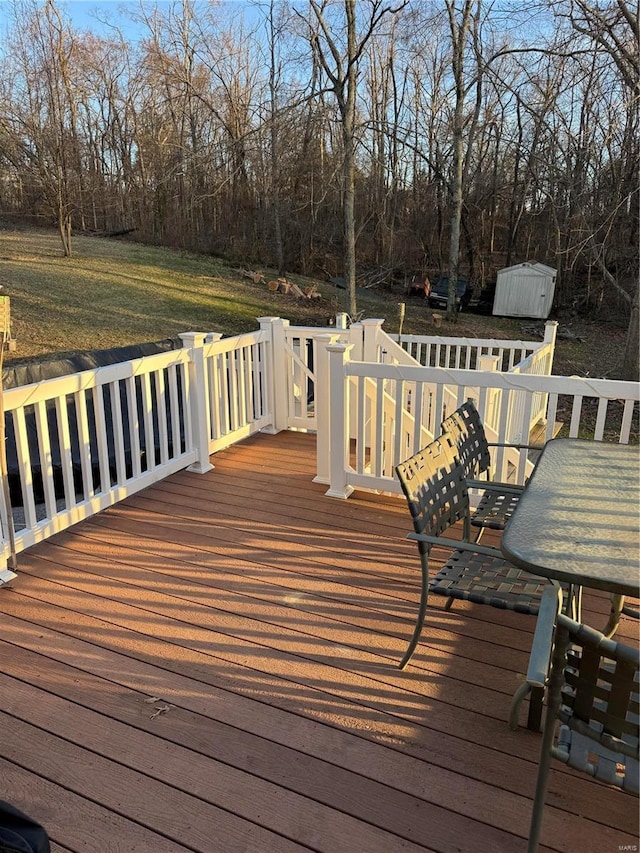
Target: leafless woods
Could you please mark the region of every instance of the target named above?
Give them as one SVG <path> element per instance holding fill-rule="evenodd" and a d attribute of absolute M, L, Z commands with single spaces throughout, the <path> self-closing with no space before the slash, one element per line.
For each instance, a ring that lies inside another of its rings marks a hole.
<path fill-rule="evenodd" d="M 558 298 L 567 304 L 581 296 L 596 312 L 602 299 L 615 298 L 637 325 L 639 141 L 638 15 L 626 0 L 544 0 L 537 4 L 490 0 L 312 0 L 256 4 L 181 2 L 136 6 L 134 30 L 117 20 L 88 32 L 74 28 L 63 7 L 52 0 L 15 0 L 0 62 L 0 214 L 36 216 L 59 227 L 64 253 L 72 253 L 72 231 L 108 233 L 135 228 L 139 239 L 223 255 L 235 261 L 306 273 L 322 271 L 355 279 L 355 267 L 460 272 L 483 284 L 502 266 L 533 258 L 559 268 Z"/>

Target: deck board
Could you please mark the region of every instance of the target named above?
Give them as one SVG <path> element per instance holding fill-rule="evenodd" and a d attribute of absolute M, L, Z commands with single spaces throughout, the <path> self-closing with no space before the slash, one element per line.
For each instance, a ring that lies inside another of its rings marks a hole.
<path fill-rule="evenodd" d="M 404 540 L 410 523 L 403 500 L 358 492 L 345 502 L 325 498 L 326 487 L 314 482 L 314 437 L 298 432 L 256 436 L 213 457 L 214 470 L 203 476 L 181 472 L 20 555 L 18 580 L 0 592 L 0 722 L 4 728 L 0 758 L 5 797 L 43 821 L 59 851 L 283 851 L 308 850 L 366 853 L 405 851 L 524 851 L 541 735 L 506 726 L 511 694 L 523 676 L 534 625 L 532 618 L 461 602 L 448 612 L 436 601 L 430 610 L 423 640 L 409 668 L 401 673 L 396 666 L 411 632 L 419 589 L 418 564 L 413 544 Z M 637 800 L 558 766 L 551 772 L 542 850 L 595 852 L 638 842 Z M 601 595 L 585 595 L 585 618 L 604 625 L 607 603 Z M 619 635 L 637 641 L 637 622 L 624 618 Z"/>

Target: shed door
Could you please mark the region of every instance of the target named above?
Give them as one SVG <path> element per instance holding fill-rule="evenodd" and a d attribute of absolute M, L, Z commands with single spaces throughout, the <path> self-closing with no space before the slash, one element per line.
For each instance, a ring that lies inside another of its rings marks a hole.
<path fill-rule="evenodd" d="M 524 271 L 514 275 L 508 285 L 506 295 L 507 313 L 513 316 L 534 317 L 544 317 L 548 316 L 547 297 L 547 291 L 552 285 L 551 281 L 537 274 L 531 274 Z"/>

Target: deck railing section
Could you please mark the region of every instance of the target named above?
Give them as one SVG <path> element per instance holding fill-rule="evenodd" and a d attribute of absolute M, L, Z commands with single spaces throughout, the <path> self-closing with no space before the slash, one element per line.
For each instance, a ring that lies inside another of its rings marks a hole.
<path fill-rule="evenodd" d="M 15 462 L 9 476 L 11 508 L 0 499 L 0 518 L 3 532 L 2 547 L 5 564 L 9 553 L 9 513 L 15 529 L 15 547 L 18 552 L 183 468 L 202 473 L 212 468 L 209 455 L 261 429 L 277 429 L 274 413 L 281 353 L 274 362 L 274 333 L 269 317 L 256 332 L 225 339 L 219 334 L 192 332 L 181 335 L 183 348 L 5 391 L 4 400 L 8 457 Z"/>
<path fill-rule="evenodd" d="M 318 473 L 329 473 L 327 478 L 317 477 L 329 485 L 328 495 L 345 498 L 357 487 L 398 493 L 399 486 L 393 475 L 395 464 L 418 451 L 425 441 L 416 424 L 440 424 L 450 405 L 458 405 L 470 397 L 474 399 L 483 418 L 493 421 L 496 436 L 526 436 L 539 400 L 545 399 L 546 440 L 552 437 L 556 419 L 561 415 L 563 422 L 569 421 L 569 436 L 601 440 L 606 439 L 628 444 L 633 429 L 637 435 L 640 388 L 636 383 L 553 376 L 521 371 L 507 373 L 352 361 L 350 347 L 335 343 L 327 345 L 329 394 L 329 461 Z M 503 448 L 495 452 L 493 477 L 523 483 L 531 466 L 525 450 L 517 453 L 516 463 Z M 395 400 L 395 406 L 387 404 L 389 398 Z M 533 359 L 530 368 L 538 363 Z"/>
<path fill-rule="evenodd" d="M 4 398 L 7 449 L 15 463 L 10 473 L 11 507 L 0 498 L 4 559 L 9 555 L 8 518 L 13 519 L 17 552 L 183 468 L 202 473 L 213 468 L 209 455 L 259 430 L 307 429 L 317 431 L 318 463 L 316 480 L 329 484 L 329 494 L 345 498 L 354 487 L 398 491 L 393 474 L 395 465 L 432 439 L 445 415 L 471 395 L 477 402 L 491 438 L 524 436 L 535 419 L 546 418 L 549 438 L 556 418 L 569 422 L 569 435 L 583 435 L 587 410 L 595 441 L 612 433 L 623 443 L 637 427 L 638 385 L 628 383 L 549 376 L 555 336 L 538 345 L 528 342 L 465 343 L 455 350 L 451 341 L 431 359 L 440 366 L 420 366 L 410 352 L 383 332 L 380 319 L 326 328 L 290 327 L 287 320 L 266 316 L 256 332 L 223 339 L 220 334 L 193 332 L 181 335 L 183 348 L 5 391 Z M 495 476 L 508 480 L 505 470 L 517 468 L 516 479 L 523 481 L 529 464 L 525 454 L 497 453 Z M 517 365 L 515 359 L 526 352 L 526 357 Z"/>
<path fill-rule="evenodd" d="M 7 390 L 4 394 L 5 423 L 8 456 L 15 461 L 9 477 L 16 550 L 21 550 L 97 512 L 177 470 L 197 462 L 198 454 L 193 439 L 192 411 L 188 404 L 193 389 L 188 350 L 180 349 Z M 8 510 L 3 500 L 1 504 L 4 556 L 8 553 Z"/>
<path fill-rule="evenodd" d="M 218 334 L 206 335 L 202 350 L 204 382 L 202 393 L 204 397 L 202 404 L 206 421 L 206 432 L 208 443 L 206 456 L 216 452 L 242 439 L 255 432 L 272 425 L 273 400 L 272 365 L 272 343 L 269 327 L 254 332 L 224 339 Z"/>
<path fill-rule="evenodd" d="M 480 359 L 483 355 L 497 358 L 497 369 L 504 372 L 511 371 L 514 367 L 540 348 L 540 342 L 507 340 L 492 340 L 442 336 L 430 337 L 411 335 L 398 335 L 394 334 L 389 336 L 406 350 L 413 359 L 423 366 L 462 369 L 480 369 Z M 549 332 L 545 330 L 545 343 Z"/>
<path fill-rule="evenodd" d="M 472 370 L 487 370 L 535 375 L 551 375 L 557 328 L 557 322 L 550 321 L 545 324 L 544 338 L 542 342 L 526 341 L 494 340 L 442 337 L 425 337 L 412 335 L 390 336 L 418 362 L 424 366 Z M 530 430 L 544 415 L 546 397 L 540 393 L 532 403 Z M 498 426 L 493 414 L 493 406 L 487 406 L 485 426 L 495 431 Z M 513 423 L 521 423 L 520 411 L 523 401 L 521 397 L 517 404 L 514 400 Z M 508 425 L 508 433 L 504 441 L 516 441 L 520 439 L 514 427 Z"/>
<path fill-rule="evenodd" d="M 442 381 L 443 373 L 436 382 L 411 382 L 395 383 L 381 376 L 363 378 L 349 396 L 347 432 L 353 456 L 352 467 L 361 474 L 384 479 L 392 476 L 396 464 L 440 434 L 440 422 L 467 397 L 478 397 L 476 386 L 466 388 L 462 398 L 460 387 Z M 413 337 L 413 341 L 422 344 L 422 356 L 433 356 L 440 370 L 444 363 L 473 363 L 473 371 L 496 371 L 513 364 L 516 354 L 527 354 L 526 358 L 511 370 L 523 374 L 546 375 L 551 373 L 557 325 L 554 321 L 547 323 L 543 342 L 513 342 L 511 349 L 506 341 L 494 342 L 461 340 L 459 347 L 450 338 L 444 348 L 436 338 L 431 349 L 429 339 Z M 528 421 L 527 437 L 532 426 L 545 418 L 545 395 L 539 394 L 528 400 L 521 394 L 511 396 L 504 421 L 496 388 L 483 395 L 483 415 L 489 441 L 520 441 L 519 434 Z M 419 365 L 411 352 L 401 345 L 398 336 L 389 336 L 382 329 L 383 320 L 362 321 L 362 361 L 400 366 L 414 367 Z M 518 470 L 520 482 L 532 472 L 533 464 L 524 454 L 512 449 L 500 450 L 500 465 L 505 479 L 514 480 Z M 335 461 L 328 458 L 330 440 L 319 440 L 325 426 L 319 421 L 317 482 L 330 483 L 329 469 Z M 348 359 L 356 361 L 355 349 L 351 346 Z M 331 416 L 337 411 L 332 397 Z"/>
<path fill-rule="evenodd" d="M 352 341 L 357 328 L 354 324 L 349 331 L 341 320 L 333 329 L 313 327 L 290 327 L 289 321 L 278 318 L 269 318 L 272 326 L 274 342 L 274 354 L 280 351 L 282 358 L 281 366 L 276 368 L 276 374 L 280 387 L 280 404 L 277 411 L 286 412 L 281 420 L 286 422 L 286 428 L 293 429 L 316 430 L 317 426 L 316 373 L 318 361 L 318 338 L 331 331 L 334 340 L 345 342 Z"/>

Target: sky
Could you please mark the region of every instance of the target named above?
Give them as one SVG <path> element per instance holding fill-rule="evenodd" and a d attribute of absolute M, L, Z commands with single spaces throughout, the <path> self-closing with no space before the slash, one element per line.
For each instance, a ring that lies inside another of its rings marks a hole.
<path fill-rule="evenodd" d="M 66 0 L 62 0 L 61 4 L 68 14 L 75 28 L 82 30 L 88 30 L 101 35 L 109 30 L 103 21 L 110 20 L 122 30 L 126 38 L 134 40 L 138 37 L 142 28 L 131 21 L 127 9 L 134 11 L 140 8 L 141 2 L 149 9 L 157 7 L 161 9 L 175 5 L 175 0 Z M 242 0 L 225 0 L 225 4 L 241 7 L 250 5 Z"/>
<path fill-rule="evenodd" d="M 99 34 L 105 33 L 108 29 L 99 21 L 110 19 L 124 30 L 126 35 L 135 38 L 137 26 L 131 22 L 123 9 L 128 6 L 135 7 L 137 3 L 124 3 L 120 0 L 101 0 L 97 2 L 93 0 L 68 0 L 64 6 L 75 28 L 82 30 L 87 30 Z"/>
<path fill-rule="evenodd" d="M 129 13 L 140 9 L 142 4 L 149 10 L 157 7 L 161 9 L 175 5 L 176 0 L 56 0 L 56 5 L 71 22 L 76 30 L 93 32 L 97 35 L 106 35 L 109 31 L 108 21 L 120 29 L 127 40 L 136 41 L 144 31 L 143 26 L 132 21 Z M 242 8 L 245 16 L 251 17 L 255 12 L 255 0 L 225 0 L 219 5 Z M 7 23 L 9 19 L 8 15 L 3 15 L 3 7 L 8 8 L 12 0 L 0 0 L 0 41 L 2 37 L 3 23 Z M 211 0 L 199 0 L 200 3 L 207 3 Z"/>

